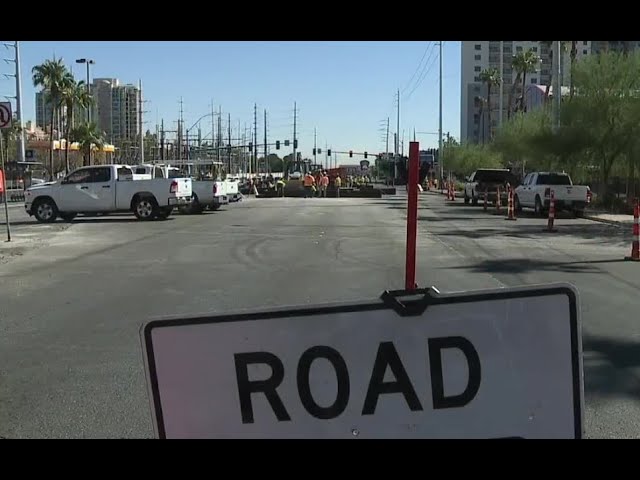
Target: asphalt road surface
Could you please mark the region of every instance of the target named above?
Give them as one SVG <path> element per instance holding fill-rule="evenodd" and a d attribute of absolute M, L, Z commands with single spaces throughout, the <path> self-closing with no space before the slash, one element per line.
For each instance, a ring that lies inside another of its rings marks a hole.
<path fill-rule="evenodd" d="M 403 288 L 406 196 L 402 195 L 380 199 L 252 199 L 200 216 L 173 216 L 165 222 L 139 222 L 129 215 L 77 219 L 73 224 L 37 225 L 18 208 L 13 208 L 15 246 L 0 245 L 0 437 L 16 438 L 33 437 L 91 438 L 96 437 L 149 437 L 153 436 L 139 338 L 139 324 L 152 317 L 173 314 L 187 314 L 373 298 L 386 288 Z M 425 194 L 420 196 L 417 280 L 421 286 L 435 285 L 441 292 L 562 281 L 574 283 L 581 293 L 586 399 L 585 421 L 587 437 L 640 437 L 640 326 L 637 302 L 640 279 L 640 264 L 621 261 L 630 252 L 631 232 L 615 226 L 559 216 L 555 235 L 541 232 L 547 221 L 527 214 L 513 223 L 483 212 L 481 208 L 446 203 L 442 196 Z M 4 216 L 0 213 L 0 236 L 4 236 Z"/>

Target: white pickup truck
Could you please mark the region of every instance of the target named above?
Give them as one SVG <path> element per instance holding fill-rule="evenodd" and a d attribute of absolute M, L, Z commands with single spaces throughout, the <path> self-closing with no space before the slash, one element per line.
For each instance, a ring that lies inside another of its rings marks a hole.
<path fill-rule="evenodd" d="M 103 165 L 78 168 L 59 182 L 51 182 L 31 187 L 25 191 L 25 208 L 27 213 L 35 217 L 38 222 L 47 223 L 54 222 L 59 215 L 64 221 L 71 221 L 78 213 L 91 214 L 124 211 L 132 211 L 139 220 L 166 219 L 171 213 L 174 207 L 189 204 L 192 193 L 191 179 L 186 178 L 135 180 L 132 168 L 125 165 Z"/>
<path fill-rule="evenodd" d="M 179 208 L 180 212 L 185 214 L 202 213 L 207 207 L 212 210 L 216 210 L 222 205 L 229 203 L 228 197 L 225 192 L 225 185 L 223 181 L 208 179 L 192 179 L 192 193 L 191 202 Z M 164 164 L 143 164 L 134 166 L 133 167 L 135 179 L 170 178 L 177 178 L 189 175 L 184 174 L 180 168 Z"/>
<path fill-rule="evenodd" d="M 514 192 L 514 206 L 517 211 L 521 211 L 523 207 L 528 208 L 533 208 L 538 215 L 543 215 L 549 210 L 551 190 L 554 194 L 554 204 L 556 210 L 564 210 L 573 212 L 577 216 L 581 216 L 587 204 L 591 203 L 591 192 L 589 186 L 573 185 L 570 177 L 567 173 L 545 172 L 531 172 L 524 178 L 522 184 L 517 187 Z"/>

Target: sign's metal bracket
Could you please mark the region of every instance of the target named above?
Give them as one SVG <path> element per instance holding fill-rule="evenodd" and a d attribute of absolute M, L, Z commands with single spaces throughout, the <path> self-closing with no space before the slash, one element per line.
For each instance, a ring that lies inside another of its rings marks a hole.
<path fill-rule="evenodd" d="M 438 298 L 439 292 L 433 285 L 432 287 L 413 290 L 387 290 L 382 293 L 380 298 L 386 305 L 394 310 L 399 316 L 418 316 L 422 315 L 429 305 L 439 303 Z"/>

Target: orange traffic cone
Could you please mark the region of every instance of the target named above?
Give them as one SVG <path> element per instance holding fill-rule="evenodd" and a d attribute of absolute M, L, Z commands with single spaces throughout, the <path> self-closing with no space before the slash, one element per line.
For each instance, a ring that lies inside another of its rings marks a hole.
<path fill-rule="evenodd" d="M 640 213 L 640 203 L 638 199 L 636 199 L 634 210 L 633 235 L 631 256 L 624 258 L 627 260 L 640 261 L 640 219 L 639 221 Z"/>
<path fill-rule="evenodd" d="M 553 233 L 558 231 L 554 228 L 555 210 L 555 201 L 554 192 L 552 189 L 550 192 L 550 201 L 548 217 L 548 223 L 547 228 L 542 231 L 547 232 Z"/>
<path fill-rule="evenodd" d="M 517 220 L 516 215 L 515 217 L 514 202 L 514 193 L 512 188 L 509 183 L 508 185 L 507 183 L 508 193 L 508 216 L 504 219 L 506 220 L 510 220 L 514 221 Z"/>

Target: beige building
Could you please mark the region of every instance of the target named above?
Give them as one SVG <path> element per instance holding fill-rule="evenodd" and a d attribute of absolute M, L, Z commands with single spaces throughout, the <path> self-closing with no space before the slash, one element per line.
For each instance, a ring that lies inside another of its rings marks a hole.
<path fill-rule="evenodd" d="M 95 78 L 91 87 L 95 99 L 96 107 L 94 118 L 100 130 L 104 131 L 109 142 L 119 146 L 124 142 L 134 142 L 139 133 L 139 126 L 140 114 L 139 110 L 140 96 L 140 91 L 137 86 L 129 84 L 122 85 L 117 78 Z"/>

